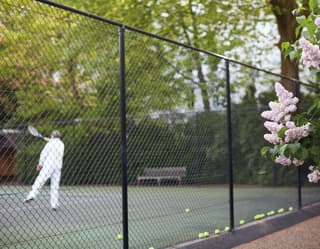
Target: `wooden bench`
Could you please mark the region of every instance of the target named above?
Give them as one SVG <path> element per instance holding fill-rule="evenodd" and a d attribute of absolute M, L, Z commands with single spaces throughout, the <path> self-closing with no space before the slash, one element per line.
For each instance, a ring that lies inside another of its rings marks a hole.
<path fill-rule="evenodd" d="M 186 176 L 186 167 L 163 167 L 161 168 L 144 168 L 143 174 L 137 177 L 137 184 L 140 184 L 141 181 L 148 180 L 157 180 L 158 185 L 160 185 L 162 179 L 171 180 L 177 180 L 180 184 L 182 180 L 182 178 Z"/>

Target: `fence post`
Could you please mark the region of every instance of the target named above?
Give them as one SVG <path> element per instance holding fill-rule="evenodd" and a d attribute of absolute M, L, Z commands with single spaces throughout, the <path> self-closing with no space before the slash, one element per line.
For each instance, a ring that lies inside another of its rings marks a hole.
<path fill-rule="evenodd" d="M 230 208 L 229 213 L 230 211 L 230 227 L 232 231 L 234 228 L 234 202 L 233 187 L 234 189 L 233 182 L 233 161 L 232 140 L 232 131 L 231 110 L 231 100 L 230 81 L 229 60 L 225 59 L 226 75 L 226 87 L 227 107 L 227 124 L 228 144 L 228 155 L 229 161 L 228 159 L 229 177 L 229 204 Z"/>
<path fill-rule="evenodd" d="M 121 151 L 122 185 L 122 197 L 123 231 L 123 249 L 129 249 L 129 241 L 128 220 L 128 195 L 127 191 L 128 187 L 127 180 L 127 153 L 126 148 L 127 150 L 126 137 L 126 95 L 125 72 L 125 27 L 123 24 L 119 29 L 119 45 L 120 67 L 120 105 L 121 127 Z"/>
<path fill-rule="evenodd" d="M 301 209 L 302 205 L 302 195 L 301 190 L 302 190 L 301 173 L 301 167 L 298 167 L 297 178 L 297 195 L 298 208 Z M 295 80 L 293 80 L 292 83 L 294 84 L 295 96 L 299 98 L 300 100 L 300 88 L 299 83 Z M 298 107 L 299 109 L 299 106 Z"/>

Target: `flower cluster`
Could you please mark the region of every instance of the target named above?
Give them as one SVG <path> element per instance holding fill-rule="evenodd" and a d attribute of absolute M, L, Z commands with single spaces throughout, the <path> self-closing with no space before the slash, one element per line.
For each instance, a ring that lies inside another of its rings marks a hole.
<path fill-rule="evenodd" d="M 299 40 L 299 46 L 302 50 L 301 58 L 304 65 L 308 68 L 315 68 L 319 70 L 320 68 L 320 49 L 319 45 L 314 44 L 310 42 L 310 41 L 303 37 L 302 36 Z M 317 17 L 314 21 L 314 25 L 316 26 L 316 30 L 320 30 L 320 17 Z"/>
<path fill-rule="evenodd" d="M 320 179 L 320 171 L 313 166 L 311 166 L 310 165 L 309 170 L 312 172 L 308 174 L 308 178 L 309 182 L 313 183 L 317 183 Z"/>
<path fill-rule="evenodd" d="M 320 50 L 319 45 L 315 45 L 303 37 L 299 39 L 299 43 L 301 50 L 302 48 L 302 53 L 301 57 L 303 64 L 307 66 L 309 68 L 313 67 L 317 70 L 319 71 L 320 69 Z M 314 166 L 310 166 L 309 168 L 311 172 L 311 173 L 308 174 L 308 178 L 309 182 L 316 183 L 320 180 L 320 171 Z M 320 17 L 316 17 L 318 18 L 315 18 L 314 23 L 316 26 L 316 28 L 314 32 L 318 32 L 320 28 Z M 316 38 L 320 36 L 309 34 L 311 36 L 309 37 L 314 36 L 315 40 L 319 40 Z"/>
<path fill-rule="evenodd" d="M 296 106 L 299 101 L 298 97 L 294 97 L 292 93 L 286 90 L 278 81 L 275 85 L 276 94 L 278 98 L 278 102 L 269 102 L 269 106 L 271 110 L 262 112 L 261 115 L 264 118 L 268 120 L 264 124 L 265 128 L 271 133 L 264 135 L 265 140 L 274 145 L 281 144 L 295 143 L 301 139 L 308 136 L 310 128 L 310 124 L 308 124 L 298 127 L 296 125 L 291 119 L 291 114 L 297 110 L 297 106 Z M 297 166 L 301 166 L 304 162 L 303 160 L 299 160 L 294 157 L 288 157 L 282 154 L 278 154 L 274 161 L 286 166 L 293 164 Z M 284 131 L 284 135 L 279 135 L 280 131 Z"/>
<path fill-rule="evenodd" d="M 301 58 L 304 65 L 309 68 L 313 67 L 316 68 L 320 69 L 319 67 L 320 63 L 320 49 L 318 45 L 314 45 L 303 37 L 299 39 L 299 44 L 302 49 L 302 54 Z"/>
<path fill-rule="evenodd" d="M 292 93 L 286 90 L 280 83 L 276 82 L 275 87 L 276 94 L 278 98 L 279 102 L 272 102 L 274 101 L 269 102 L 270 111 L 265 111 L 260 115 L 264 118 L 270 120 L 274 122 L 274 125 L 281 124 L 291 119 L 291 114 L 297 110 L 296 104 L 300 101 L 299 100 L 296 96 L 295 98 Z M 278 126 L 278 128 L 283 128 L 279 126 Z"/>
<path fill-rule="evenodd" d="M 273 161 L 286 166 L 293 165 L 299 166 L 304 164 L 305 159 L 317 166 L 310 166 L 308 170 L 312 171 L 308 175 L 309 182 L 316 183 L 320 181 L 320 158 L 318 154 L 320 153 L 320 121 L 319 117 L 320 109 L 320 94 L 314 97 L 314 102 L 307 111 L 299 114 L 295 120 L 301 125 L 297 126 L 295 122 L 291 121 L 291 117 L 297 108 L 296 106 L 299 100 L 293 96 L 293 94 L 287 91 L 277 82 L 275 88 L 278 98 L 278 102 L 269 102 L 270 111 L 266 111 L 261 114 L 262 117 L 268 120 L 263 124 L 270 133 L 264 135 L 264 138 L 274 146 L 265 146 L 260 150 L 263 156 L 269 153 Z M 291 59 L 301 59 L 302 62 L 311 72 L 320 73 L 320 23 L 319 6 L 318 1 L 313 0 L 309 2 L 310 12 L 310 16 L 299 16 L 298 25 L 298 30 L 301 31 L 301 38 L 294 43 L 284 42 L 281 45 L 285 53 Z M 299 12 L 299 8 L 296 10 Z"/>

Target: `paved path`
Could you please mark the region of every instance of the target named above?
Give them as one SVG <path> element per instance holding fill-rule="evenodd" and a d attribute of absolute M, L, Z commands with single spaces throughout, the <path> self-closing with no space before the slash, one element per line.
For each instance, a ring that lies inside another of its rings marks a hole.
<path fill-rule="evenodd" d="M 242 244 L 231 249 L 320 249 L 320 239 L 319 235 L 320 227 L 320 216 L 309 219 L 305 221 L 288 228 L 268 235 L 260 238 L 251 242 Z"/>

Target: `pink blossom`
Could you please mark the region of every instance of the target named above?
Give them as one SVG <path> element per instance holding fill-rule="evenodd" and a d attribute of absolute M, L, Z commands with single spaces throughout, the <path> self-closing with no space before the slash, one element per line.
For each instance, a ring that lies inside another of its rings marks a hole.
<path fill-rule="evenodd" d="M 295 112 L 297 108 L 296 105 L 298 103 L 299 99 L 293 96 L 293 93 L 290 92 L 285 89 L 280 83 L 276 82 L 275 84 L 275 88 L 276 94 L 279 100 L 279 102 L 275 102 L 273 101 L 269 102 L 270 111 L 265 111 L 261 113 L 261 116 L 266 119 L 269 120 L 282 123 L 286 121 L 289 121 L 291 117 L 291 113 Z"/>
<path fill-rule="evenodd" d="M 304 164 L 304 161 L 303 160 L 299 160 L 295 158 L 294 159 L 292 162 L 295 166 L 300 166 Z"/>
<path fill-rule="evenodd" d="M 278 124 L 277 122 L 273 122 L 268 121 L 264 122 L 264 124 L 265 128 L 269 130 L 270 132 L 276 134 L 274 133 L 278 133 L 281 128 L 284 127 L 282 124 Z"/>
<path fill-rule="evenodd" d="M 320 174 L 319 170 L 316 169 L 314 170 L 310 173 L 307 175 L 309 182 L 313 183 L 317 183 L 320 179 Z"/>
<path fill-rule="evenodd" d="M 286 107 L 285 106 L 284 111 L 286 113 L 292 113 L 296 111 L 297 109 L 296 105 L 290 105 Z"/>
<path fill-rule="evenodd" d="M 290 128 L 288 129 L 292 128 L 290 129 L 295 128 L 296 128 L 296 126 L 294 122 L 292 121 L 287 121 L 285 125 L 286 125 L 286 127 Z"/>
<path fill-rule="evenodd" d="M 308 131 L 306 131 L 305 127 L 301 126 L 303 127 L 289 128 L 289 129 L 285 131 L 285 142 L 288 143 L 299 140 L 304 137 L 308 136 L 309 135 Z"/>
<path fill-rule="evenodd" d="M 302 50 L 302 54 L 301 58 L 304 65 L 306 65 L 308 68 L 313 67 L 318 68 L 320 64 L 320 50 L 318 45 L 314 45 L 304 38 L 303 37 L 299 39 L 300 48 L 301 46 Z"/>
<path fill-rule="evenodd" d="M 271 110 L 278 111 L 280 110 L 280 103 L 274 102 L 275 101 L 270 101 L 269 104 L 268 104 Z"/>
<path fill-rule="evenodd" d="M 294 98 L 293 97 L 293 93 L 292 93 L 288 91 L 278 82 L 275 83 L 275 88 L 276 94 L 279 99 L 280 103 L 283 103 L 284 101 L 292 101 L 288 99 Z M 288 102 L 290 103 L 292 102 Z"/>
<path fill-rule="evenodd" d="M 270 143 L 274 144 L 278 144 L 282 142 L 281 138 L 278 137 L 277 134 L 265 134 L 264 137 L 264 139 Z"/>
<path fill-rule="evenodd" d="M 279 122 L 286 116 L 286 113 L 282 111 L 279 111 L 274 118 L 274 121 Z"/>
<path fill-rule="evenodd" d="M 299 101 L 300 100 L 296 97 L 289 97 L 291 98 L 286 98 L 281 101 L 282 104 L 286 106 L 291 105 L 296 105 Z"/>
<path fill-rule="evenodd" d="M 276 157 L 275 162 L 285 166 L 290 166 L 291 164 L 291 160 L 283 155 L 279 155 L 281 156 Z"/>
<path fill-rule="evenodd" d="M 261 113 L 261 117 L 262 117 L 268 120 L 276 121 L 275 118 L 275 117 L 277 114 L 277 112 L 273 111 L 265 111 Z"/>
<path fill-rule="evenodd" d="M 318 17 L 314 20 L 316 21 L 314 22 L 319 29 L 320 27 L 320 17 Z"/>
<path fill-rule="evenodd" d="M 288 116 L 287 114 L 284 118 L 285 123 L 286 122 L 290 121 L 291 117 L 292 116 L 288 114 Z"/>

